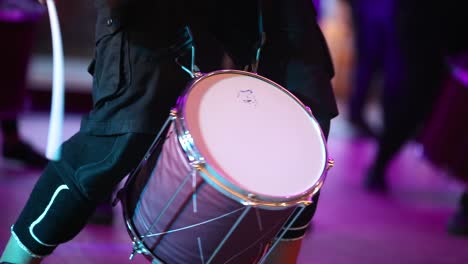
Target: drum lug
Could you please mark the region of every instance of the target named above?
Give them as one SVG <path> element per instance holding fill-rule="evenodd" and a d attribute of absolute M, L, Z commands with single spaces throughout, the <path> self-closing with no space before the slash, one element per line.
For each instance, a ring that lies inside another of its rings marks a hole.
<path fill-rule="evenodd" d="M 329 157 L 327 164 L 327 170 L 328 170 L 334 167 L 335 162 L 334 159 L 330 158 Z"/>
<path fill-rule="evenodd" d="M 171 119 L 175 119 L 176 118 L 178 113 L 178 109 L 177 108 L 173 108 L 170 110 L 170 114 L 169 114 L 171 118 Z"/>
<path fill-rule="evenodd" d="M 202 170 L 205 166 L 205 162 L 202 158 L 201 160 L 195 160 L 190 162 L 190 165 L 197 170 Z"/>
<path fill-rule="evenodd" d="M 195 68 L 193 74 L 194 78 L 199 78 L 203 76 L 203 74 L 200 70 L 195 64 L 194 66 Z"/>
<path fill-rule="evenodd" d="M 130 255 L 129 260 L 133 260 L 134 256 L 137 254 L 146 254 L 147 256 L 147 251 L 144 246 L 144 244 L 140 241 L 133 241 L 133 249 L 131 254 Z"/>

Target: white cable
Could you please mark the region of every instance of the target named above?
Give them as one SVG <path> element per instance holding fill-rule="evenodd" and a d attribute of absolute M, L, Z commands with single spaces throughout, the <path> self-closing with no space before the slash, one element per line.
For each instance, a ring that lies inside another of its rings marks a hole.
<path fill-rule="evenodd" d="M 60 148 L 60 144 L 62 143 L 62 139 L 64 111 L 64 59 L 61 34 L 59 22 L 56 7 L 53 0 L 47 0 L 47 5 L 50 23 L 52 39 L 53 57 L 53 72 L 52 95 L 49 128 L 46 152 L 46 157 L 51 160 L 59 160 L 61 155 Z"/>

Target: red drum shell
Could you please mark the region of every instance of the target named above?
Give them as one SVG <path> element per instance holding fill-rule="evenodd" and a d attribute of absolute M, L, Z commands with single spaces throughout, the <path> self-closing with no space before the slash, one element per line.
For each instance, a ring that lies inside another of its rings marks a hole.
<path fill-rule="evenodd" d="M 468 182 L 468 93 L 468 87 L 459 80 L 455 78 L 450 78 L 445 84 L 440 98 L 435 107 L 432 115 L 428 121 L 428 124 L 423 134 L 422 140 L 426 157 L 437 166 L 447 170 L 453 176 L 463 181 Z"/>
<path fill-rule="evenodd" d="M 143 247 L 142 252 L 166 263 L 257 263 L 295 209 L 309 203 L 312 196 L 322 185 L 326 174 L 327 160 L 326 142 L 317 121 L 301 102 L 282 87 L 258 75 L 239 71 L 230 70 L 210 73 L 194 80 L 179 98 L 173 120 L 163 144 L 155 144 L 127 183 L 123 199 L 125 220 L 130 233 L 136 243 L 138 252 Z M 197 171 L 188 161 L 203 163 L 203 170 Z"/>
<path fill-rule="evenodd" d="M 171 126 L 156 166 L 153 171 L 150 163 L 143 167 L 139 176 L 135 177 L 135 183 L 128 186 L 126 211 L 130 212 L 130 216 L 133 227 L 139 237 L 171 230 L 176 230 L 194 225 L 229 214 L 216 220 L 187 229 L 159 236 L 151 236 L 142 239 L 147 248 L 151 250 L 153 254 L 166 263 L 205 263 L 245 208 L 243 205 L 227 197 L 216 190 L 204 181 L 197 174 L 197 182 L 196 211 L 193 198 L 192 171 L 178 143 L 176 134 Z M 280 229 L 291 213 L 293 209 L 279 210 L 268 210 L 252 208 L 223 246 L 212 263 L 253 263 L 259 260 L 268 244 Z M 164 212 L 164 208 L 174 193 L 181 185 L 181 190 L 169 207 Z M 153 159 L 159 155 L 155 151 Z"/>

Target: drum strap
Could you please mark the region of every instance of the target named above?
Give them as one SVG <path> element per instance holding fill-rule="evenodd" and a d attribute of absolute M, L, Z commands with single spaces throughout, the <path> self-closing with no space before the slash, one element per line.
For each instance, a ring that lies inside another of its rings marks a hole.
<path fill-rule="evenodd" d="M 252 60 L 251 64 L 244 67 L 244 71 L 250 71 L 253 73 L 257 73 L 260 59 L 261 50 L 266 40 L 266 35 L 264 31 L 263 20 L 263 15 L 262 8 L 263 10 L 262 0 L 257 0 L 257 8 L 258 16 L 257 27 L 259 36 L 259 40 L 257 42 L 255 46 L 256 50 L 255 56 Z M 176 63 L 186 72 L 193 78 L 198 77 L 202 75 L 200 70 L 195 63 L 195 48 L 192 42 L 191 49 L 191 55 L 189 68 L 182 63 L 181 64 L 179 57 L 176 58 Z M 192 33 L 189 28 L 185 28 L 187 29 L 191 40 L 193 39 Z"/>
<path fill-rule="evenodd" d="M 264 31 L 263 20 L 263 13 L 262 8 L 263 10 L 262 0 L 257 0 L 257 4 L 258 4 L 257 8 L 258 14 L 258 32 L 260 37 L 256 45 L 256 55 L 251 64 L 252 65 L 249 65 L 245 66 L 244 70 L 248 71 L 249 70 L 254 73 L 257 73 L 260 59 L 261 50 L 266 40 L 266 35 Z"/>
<path fill-rule="evenodd" d="M 189 68 L 183 64 L 180 60 L 187 56 L 186 55 L 186 54 L 181 55 L 177 57 L 176 56 L 175 62 L 185 71 L 193 78 L 199 77 L 201 74 L 200 70 L 195 64 L 195 48 L 193 42 L 193 36 L 191 31 L 189 27 L 185 27 L 185 29 L 188 35 L 191 42 L 190 47 L 190 63 Z"/>

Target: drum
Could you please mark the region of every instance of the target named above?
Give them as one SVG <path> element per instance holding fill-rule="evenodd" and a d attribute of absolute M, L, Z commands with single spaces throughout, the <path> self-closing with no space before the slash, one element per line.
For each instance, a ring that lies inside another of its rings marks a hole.
<path fill-rule="evenodd" d="M 126 224 L 134 244 L 134 252 L 144 254 L 154 263 L 258 263 L 274 245 L 275 238 L 282 235 L 283 227 L 294 211 L 305 207 L 322 185 L 329 165 L 325 139 L 317 122 L 310 111 L 290 93 L 280 86 L 265 78 L 249 72 L 230 70 L 209 73 L 194 79 L 180 97 L 168 120 L 169 124 L 162 134 L 166 135 L 164 139 L 157 138 L 138 167 L 129 177 L 121 197 Z"/>
<path fill-rule="evenodd" d="M 460 180 L 468 183 L 468 165 L 467 161 L 468 137 L 468 122 L 466 122 L 466 116 L 468 116 L 468 54 L 460 60 L 459 66 L 452 64 L 452 71 L 442 90 L 441 95 L 434 108 L 433 112 L 423 133 L 422 140 L 425 157 L 435 165 L 445 170 L 453 176 Z"/>

